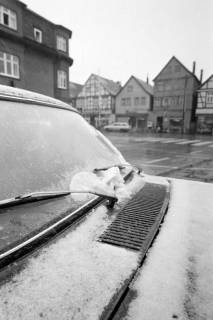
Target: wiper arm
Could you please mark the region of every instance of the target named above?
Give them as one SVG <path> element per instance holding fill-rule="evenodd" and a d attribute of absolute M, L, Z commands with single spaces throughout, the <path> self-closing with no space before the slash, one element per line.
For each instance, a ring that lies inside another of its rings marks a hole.
<path fill-rule="evenodd" d="M 128 163 L 124 163 L 126 164 L 116 164 L 104 167 L 97 168 L 93 169 L 93 172 L 96 173 L 100 171 L 105 171 L 111 168 L 116 167 L 120 170 L 127 168 L 125 167 L 130 167 L 136 170 L 137 173 L 141 173 L 143 171 L 142 168 L 139 167 Z"/>
<path fill-rule="evenodd" d="M 105 171 L 111 168 L 117 167 L 118 169 L 119 167 L 119 170 L 125 169 L 126 165 L 119 164 L 115 164 L 113 165 L 112 165 L 104 167 L 97 168 L 93 169 L 93 172 L 96 173 L 100 171 Z"/>
<path fill-rule="evenodd" d="M 8 207 L 13 206 L 24 203 L 32 202 L 49 199 L 52 198 L 62 197 L 70 194 L 70 191 L 49 191 L 47 192 L 34 192 L 17 196 L 13 198 L 3 199 L 5 200 L 0 200 L 0 208 Z"/>
<path fill-rule="evenodd" d="M 39 201 L 48 199 L 61 197 L 69 195 L 73 193 L 88 193 L 103 197 L 111 201 L 117 202 L 116 201 L 118 200 L 116 196 L 92 191 L 90 190 L 74 190 L 68 191 L 70 190 L 66 190 L 62 191 L 56 191 L 38 192 L 34 192 L 17 196 L 13 198 L 3 199 L 5 200 L 0 200 L 0 209 L 26 203 Z"/>

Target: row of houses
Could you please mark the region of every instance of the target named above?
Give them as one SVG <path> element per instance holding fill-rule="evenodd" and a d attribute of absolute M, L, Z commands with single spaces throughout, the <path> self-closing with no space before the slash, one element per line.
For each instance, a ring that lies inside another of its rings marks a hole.
<path fill-rule="evenodd" d="M 156 130 L 168 132 L 192 133 L 196 131 L 200 133 L 212 133 L 213 125 L 213 75 L 202 84 L 203 71 L 201 70 L 199 80 L 195 72 L 196 65 L 194 61 L 192 71 L 186 68 L 177 58 L 173 56 L 154 79 L 154 86 L 150 85 L 148 79 L 144 81 L 132 75 L 122 87 L 119 81 L 118 83 L 94 74 L 90 76 L 84 85 L 78 85 L 70 82 L 70 94 L 71 102 L 82 114 L 90 123 L 98 127 L 117 121 L 124 121 L 129 123 L 133 129 L 145 131 L 150 130 Z"/>

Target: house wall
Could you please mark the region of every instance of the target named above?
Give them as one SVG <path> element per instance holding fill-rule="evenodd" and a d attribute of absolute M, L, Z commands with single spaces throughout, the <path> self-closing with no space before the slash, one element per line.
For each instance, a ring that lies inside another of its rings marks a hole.
<path fill-rule="evenodd" d="M 198 100 L 196 113 L 197 119 L 197 128 L 196 128 L 198 133 L 206 133 L 213 134 L 213 75 L 198 91 Z"/>
<path fill-rule="evenodd" d="M 186 70 L 183 66 L 176 61 L 176 59 L 172 59 L 170 63 L 167 66 L 159 75 L 154 81 L 154 105 L 153 109 L 154 115 L 154 124 L 157 128 L 162 120 L 162 122 L 160 126 L 162 130 L 171 131 L 177 130 L 178 131 L 190 132 L 192 129 L 192 124 L 195 120 L 196 95 L 196 91 L 199 85 L 199 83 L 191 73 Z"/>
<path fill-rule="evenodd" d="M 150 107 L 151 105 L 152 96 L 146 92 L 136 80 L 132 76 L 130 79 L 118 94 L 116 97 L 116 121 L 124 121 L 129 123 L 132 127 L 137 129 L 139 128 L 143 129 L 147 128 L 147 122 L 149 118 Z"/>
<path fill-rule="evenodd" d="M 105 125 L 111 123 L 115 121 L 115 114 L 114 116 L 115 108 L 115 97 L 109 92 L 107 90 L 95 75 L 92 74 L 86 82 L 83 87 L 76 100 L 76 106 L 80 113 L 81 112 L 85 119 L 89 121 L 93 125 L 97 127 Z"/>
<path fill-rule="evenodd" d="M 54 61 L 48 57 L 43 54 L 34 51 L 28 48 L 25 52 L 24 57 L 24 68 L 23 73 L 25 85 L 25 89 L 48 95 L 53 97 L 55 96 L 54 87 Z"/>
<path fill-rule="evenodd" d="M 16 13 L 17 17 L 17 30 L 14 30 L 4 25 L 0 24 L 0 29 L 12 34 L 19 36 L 23 36 L 23 11 L 25 7 L 23 4 L 16 1 L 6 0 L 1 0 L 0 3 L 0 5 L 2 5 L 6 8 L 12 10 Z"/>
<path fill-rule="evenodd" d="M 0 75 L 0 84 L 9 85 L 30 90 L 51 96 L 65 101 L 69 101 L 69 68 L 72 63 L 72 59 L 69 58 L 69 40 L 72 32 L 62 26 L 56 25 L 28 9 L 25 4 L 14 0 L 0 0 L 0 4 L 16 12 L 17 16 L 17 30 L 10 29 L 10 28 L 0 24 L 0 51 L 8 53 L 17 56 L 19 59 L 20 79 L 16 79 L 10 76 Z M 57 70 L 59 69 L 66 71 L 67 75 L 67 89 L 61 89 L 57 88 Z M 65 52 L 61 51 L 56 48 L 56 35 L 60 35 L 67 39 L 67 51 Z M 42 32 L 42 43 L 36 42 L 34 38 L 34 28 L 39 28 Z"/>

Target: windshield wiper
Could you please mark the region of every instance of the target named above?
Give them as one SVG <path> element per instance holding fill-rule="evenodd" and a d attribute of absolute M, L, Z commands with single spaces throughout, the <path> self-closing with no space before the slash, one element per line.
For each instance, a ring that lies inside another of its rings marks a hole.
<path fill-rule="evenodd" d="M 62 197 L 70 194 L 70 191 L 50 191 L 46 192 L 34 192 L 26 194 L 16 196 L 16 197 L 0 200 L 0 208 L 8 207 L 13 206 L 24 203 L 32 202 L 49 199 L 52 198 Z"/>
<path fill-rule="evenodd" d="M 64 191 L 60 191 L 34 192 L 17 196 L 13 198 L 3 199 L 5 200 L 0 200 L 0 209 L 26 203 L 39 201 L 54 198 L 63 197 L 69 195 L 73 193 L 88 193 L 103 197 L 114 203 L 118 200 L 116 196 L 97 192 L 89 190 L 76 190 L 68 191 L 70 190 L 66 190 Z"/>

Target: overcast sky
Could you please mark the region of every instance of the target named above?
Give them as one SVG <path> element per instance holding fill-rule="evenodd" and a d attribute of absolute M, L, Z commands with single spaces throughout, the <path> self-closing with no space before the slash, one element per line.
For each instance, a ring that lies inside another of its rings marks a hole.
<path fill-rule="evenodd" d="M 70 56 L 74 59 L 74 63 L 70 70 L 70 80 L 79 83 L 84 83 L 91 73 L 95 73 L 107 78 L 125 83 L 132 74 L 145 80 L 148 73 L 151 81 L 174 54 L 185 66 L 191 70 L 193 61 L 197 62 L 196 72 L 199 77 L 200 68 L 204 68 L 204 80 L 213 73 L 213 0 L 207 0 L 107 0 L 62 0 L 58 1 L 48 0 L 23 0 L 29 8 L 55 23 L 63 25 L 72 30 L 73 34 L 70 43 Z"/>

